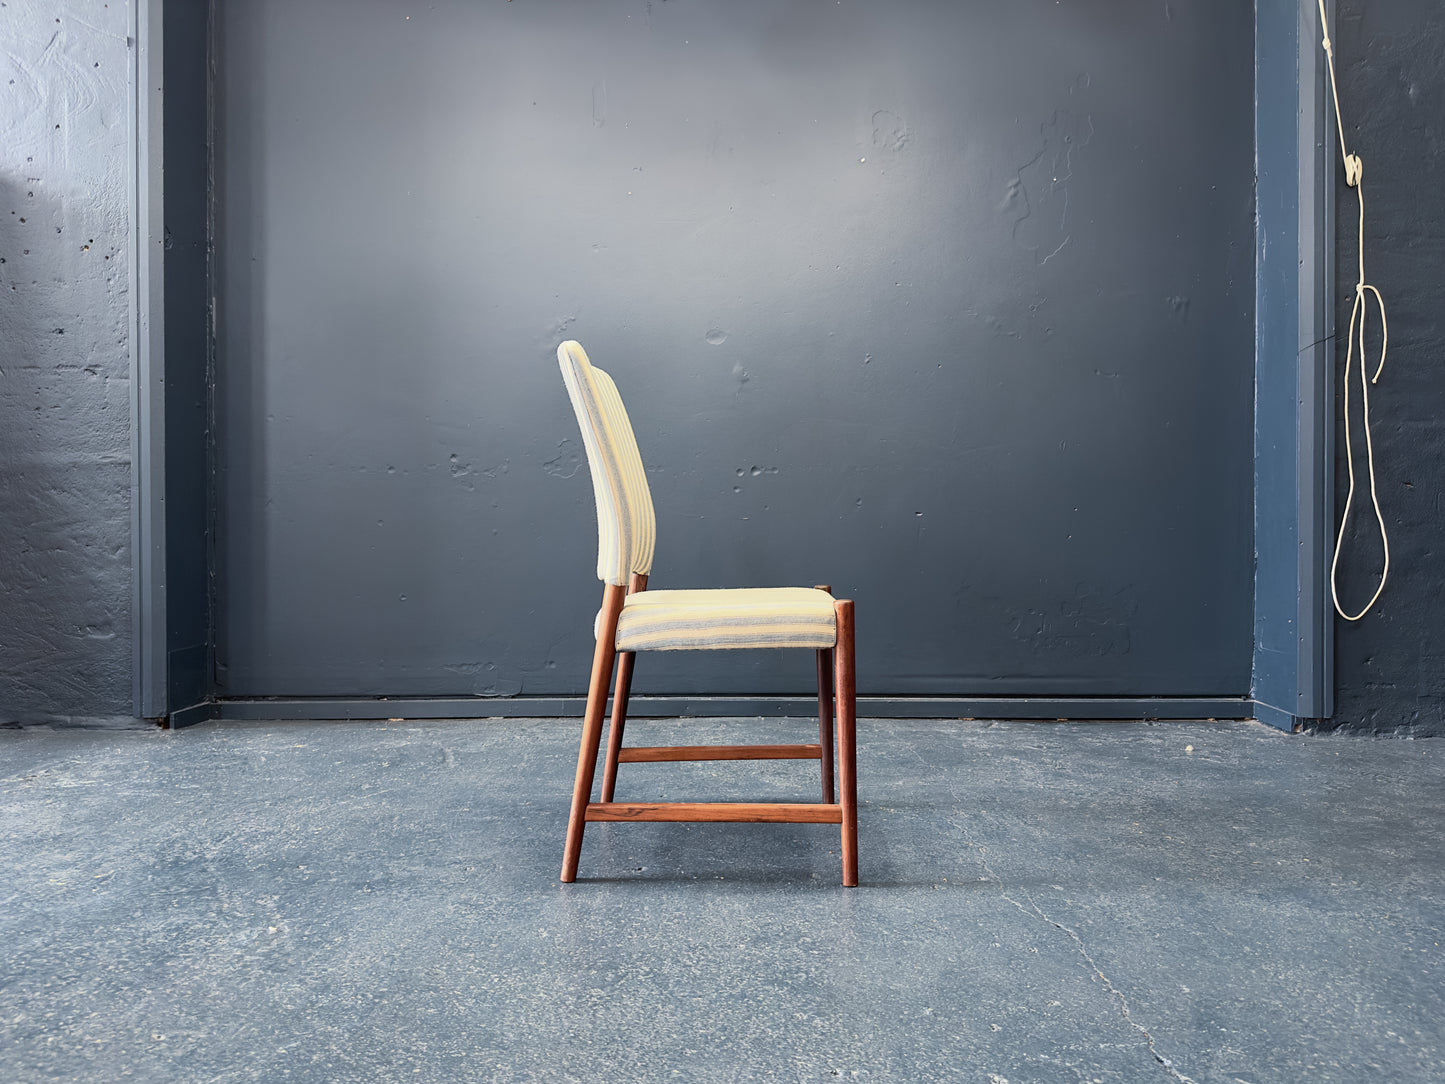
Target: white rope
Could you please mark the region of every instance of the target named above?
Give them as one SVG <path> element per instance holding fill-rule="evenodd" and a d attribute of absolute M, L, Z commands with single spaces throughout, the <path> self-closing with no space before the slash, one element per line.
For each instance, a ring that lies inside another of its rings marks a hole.
<path fill-rule="evenodd" d="M 1335 610 L 1345 620 L 1356 621 L 1365 616 L 1382 594 L 1390 566 L 1389 540 L 1378 497 L 1370 419 L 1369 386 L 1378 381 L 1384 366 L 1388 341 L 1388 328 L 1383 300 L 1378 289 L 1366 282 L 1364 259 L 1364 228 L 1363 165 L 1359 156 L 1347 153 L 1324 0 L 1318 0 L 1322 31 L 1322 45 L 1327 59 L 1346 182 L 1357 191 L 1359 209 L 1358 240 L 1358 277 L 1350 323 L 1344 379 L 1344 422 L 1349 484 L 1331 566 L 1331 592 Z M 1383 547 L 1384 559 L 1378 585 L 1370 599 L 1358 613 L 1350 614 L 1341 606 L 1338 590 L 1337 573 L 1345 535 L 1354 503 L 1356 487 L 1351 418 L 1350 380 L 1354 365 L 1354 350 L 1357 340 L 1359 348 L 1359 381 L 1370 495 Z M 1365 338 L 1367 292 L 1374 295 L 1382 326 L 1382 336 L 1379 363 L 1372 378 L 1366 379 Z"/>

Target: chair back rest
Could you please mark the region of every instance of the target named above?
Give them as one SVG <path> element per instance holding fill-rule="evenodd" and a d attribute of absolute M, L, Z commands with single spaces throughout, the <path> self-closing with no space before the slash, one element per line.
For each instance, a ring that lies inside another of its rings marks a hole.
<path fill-rule="evenodd" d="M 598 578 L 611 585 L 627 585 L 631 574 L 650 574 L 655 541 L 655 515 L 643 465 L 628 416 L 610 375 L 592 365 L 580 344 L 569 340 L 559 345 L 557 355 L 569 396 L 581 430 L 596 499 L 598 534 Z"/>

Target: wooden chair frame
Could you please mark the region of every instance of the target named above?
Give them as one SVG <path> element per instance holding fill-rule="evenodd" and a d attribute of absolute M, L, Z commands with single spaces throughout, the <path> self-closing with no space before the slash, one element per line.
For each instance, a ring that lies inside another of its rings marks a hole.
<path fill-rule="evenodd" d="M 835 600 L 836 647 L 817 651 L 819 742 L 815 745 L 785 745 L 622 747 L 636 652 L 616 650 L 617 624 L 627 595 L 647 590 L 648 575 L 633 573 L 627 586 L 605 585 L 564 852 L 562 882 L 576 880 L 585 824 L 599 821 L 738 822 L 831 823 L 841 825 L 842 884 L 855 887 L 858 882 L 856 774 L 856 684 L 854 658 L 854 613 L 852 600 Z M 613 801 L 619 763 L 755 759 L 819 759 L 823 801 L 818 803 L 637 803 Z M 591 801 L 606 705 L 616 666 L 616 684 L 599 802 Z M 834 753 L 836 731 L 838 797 L 834 798 Z"/>

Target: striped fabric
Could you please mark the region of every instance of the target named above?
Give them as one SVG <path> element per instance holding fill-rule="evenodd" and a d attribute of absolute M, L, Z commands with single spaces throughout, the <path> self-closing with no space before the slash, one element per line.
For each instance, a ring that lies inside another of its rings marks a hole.
<path fill-rule="evenodd" d="M 808 588 L 745 589 L 644 591 L 628 595 L 620 614 L 615 644 L 618 651 L 703 649 L 790 648 L 828 649 L 836 644 L 834 598 L 826 592 Z"/>
<path fill-rule="evenodd" d="M 567 389 L 581 429 L 596 499 L 599 546 L 597 577 L 610 585 L 626 585 L 631 573 L 646 574 L 650 571 L 655 541 L 655 517 L 650 493 L 632 428 L 614 383 L 606 372 L 591 365 L 583 348 L 575 341 L 565 341 L 558 348 L 557 355 Z"/>

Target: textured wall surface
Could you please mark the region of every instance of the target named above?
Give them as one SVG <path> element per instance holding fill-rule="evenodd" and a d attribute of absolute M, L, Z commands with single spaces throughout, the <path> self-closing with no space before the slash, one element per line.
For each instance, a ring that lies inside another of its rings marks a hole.
<path fill-rule="evenodd" d="M 131 712 L 131 564 L 128 321 L 128 4 L 90 0 L 11 0 L 0 8 L 0 383 L 0 722 L 66 715 L 122 715 Z"/>
<path fill-rule="evenodd" d="M 829 583 L 859 603 L 859 689 L 880 695 L 1244 695 L 1250 679 L 1253 346 L 1252 6 L 1249 2 L 948 4 L 920 1 L 707 3 L 696 0 L 411 5 L 394 0 L 253 0 L 221 6 L 218 123 L 218 678 L 232 695 L 553 694 L 583 689 L 597 597 L 591 491 L 553 353 L 570 336 L 614 375 L 632 413 L 660 514 L 655 587 Z M 642 692 L 807 692 L 809 661 L 772 652 L 753 658 L 653 654 L 637 672 Z"/>
<path fill-rule="evenodd" d="M 130 704 L 129 450 L 126 341 L 126 89 L 128 4 L 83 0 L 10 0 L 0 11 L 0 135 L 0 509 L 0 720 L 128 712 Z M 1390 303 L 1393 356 L 1376 392 L 1378 467 L 1393 546 L 1392 581 L 1378 609 L 1359 625 L 1338 625 L 1336 725 L 1445 734 L 1445 590 L 1437 543 L 1445 523 L 1437 464 L 1445 450 L 1445 382 L 1437 370 L 1443 341 L 1440 298 L 1445 289 L 1445 214 L 1432 179 L 1441 175 L 1445 89 L 1445 15 L 1432 0 L 1341 1 L 1336 39 L 1350 142 L 1367 162 L 1369 272 Z M 1348 289 L 1355 279 L 1353 194 L 1341 188 L 1338 232 L 1341 330 L 1348 324 Z M 1343 581 L 1348 601 L 1358 602 L 1379 562 L 1368 531 L 1349 545 Z M 541 466 L 549 478 L 576 471 L 568 446 Z M 601 130 L 608 119 L 605 87 L 592 120 Z M 585 492 L 568 510 L 587 515 Z M 864 149 L 873 143 L 871 127 L 859 137 Z M 568 423 L 556 409 L 548 422 Z"/>
<path fill-rule="evenodd" d="M 1366 201 L 1366 275 L 1385 297 L 1389 321 L 1389 358 L 1380 383 L 1371 389 L 1377 479 L 1391 544 L 1391 576 L 1377 608 L 1358 623 L 1336 622 L 1336 724 L 1445 736 L 1445 481 L 1440 470 L 1445 457 L 1445 213 L 1440 181 L 1445 172 L 1445 10 L 1437 0 L 1340 0 L 1335 45 L 1349 150 L 1363 158 Z M 1357 610 L 1373 592 L 1382 557 L 1366 490 L 1360 488 L 1342 563 L 1341 588 L 1346 609 Z M 1342 341 L 1347 329 L 1357 272 L 1357 203 L 1341 179 L 1338 190 L 1337 271 L 1341 303 L 1337 318 Z M 1338 437 L 1338 508 L 1343 512 L 1347 478 L 1342 427 Z M 1369 355 L 1378 358 L 1378 322 L 1372 309 Z M 1367 485 L 1363 464 L 1357 460 L 1357 485 Z"/>

